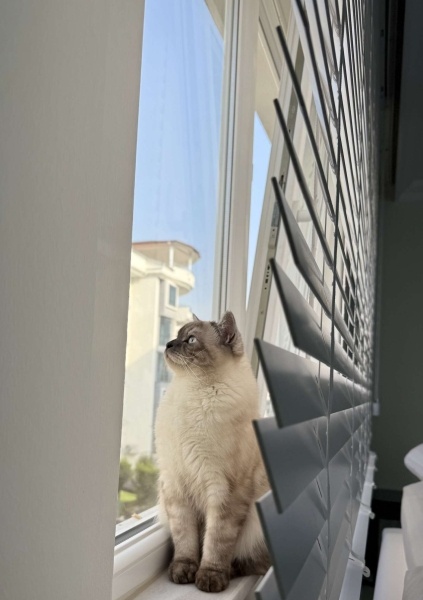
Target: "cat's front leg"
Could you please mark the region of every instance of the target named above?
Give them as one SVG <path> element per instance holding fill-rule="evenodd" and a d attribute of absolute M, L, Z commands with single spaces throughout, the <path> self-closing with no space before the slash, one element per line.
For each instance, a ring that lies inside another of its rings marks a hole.
<path fill-rule="evenodd" d="M 249 505 L 235 498 L 231 498 L 224 502 L 211 503 L 207 510 L 206 521 L 206 527 L 201 564 L 195 578 L 196 587 L 205 592 L 220 592 L 227 588 L 229 584 L 231 571 L 231 564 L 237 539 L 246 518 Z"/>
<path fill-rule="evenodd" d="M 195 511 L 188 504 L 181 499 L 169 498 L 164 501 L 174 548 L 174 556 L 168 570 L 170 580 L 177 584 L 193 583 L 199 566 L 200 558 L 199 535 L 198 519 Z"/>

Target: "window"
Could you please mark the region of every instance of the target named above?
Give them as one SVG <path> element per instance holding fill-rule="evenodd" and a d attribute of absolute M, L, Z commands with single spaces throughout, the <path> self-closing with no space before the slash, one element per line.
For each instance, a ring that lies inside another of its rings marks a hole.
<path fill-rule="evenodd" d="M 213 181 L 214 196 L 208 196 L 207 206 L 197 220 L 193 220 L 192 211 L 198 211 L 198 190 L 201 182 L 196 178 L 199 169 L 193 169 L 198 152 L 194 142 L 198 142 L 194 128 L 198 106 L 198 97 L 191 102 L 185 71 L 183 82 L 187 87 L 179 108 L 190 107 L 189 119 L 182 110 L 177 126 L 183 140 L 193 141 L 187 146 L 192 150 L 192 154 L 182 160 L 179 139 L 174 151 L 170 152 L 172 137 L 162 142 L 160 159 L 164 162 L 168 152 L 173 161 L 176 155 L 179 169 L 191 178 L 182 177 L 180 172 L 173 172 L 178 186 L 170 176 L 170 186 L 163 186 L 169 171 L 159 163 L 161 178 L 153 185 L 147 185 L 151 218 L 142 220 L 144 207 L 136 204 L 136 216 L 144 230 L 145 240 L 133 245 L 137 255 L 138 272 L 148 272 L 146 282 L 153 291 L 152 274 L 161 270 L 161 279 L 167 287 L 167 293 L 161 305 L 160 331 L 153 334 L 157 343 L 163 345 L 166 320 L 172 317 L 165 311 L 174 306 L 177 310 L 176 327 L 192 317 L 192 309 L 202 318 L 210 318 L 212 311 L 211 299 L 213 295 L 219 299 L 215 306 L 232 308 L 234 298 L 241 299 L 237 307 L 246 305 L 246 290 L 237 282 L 251 282 L 247 326 L 247 343 L 259 329 L 258 325 L 261 319 L 264 339 L 280 346 L 294 362 L 317 370 L 312 382 L 318 381 L 324 388 L 325 363 L 321 356 L 316 357 L 308 346 L 299 344 L 292 332 L 292 317 L 281 308 L 279 297 L 281 293 L 278 277 L 278 268 L 274 266 L 273 277 L 269 265 L 269 258 L 275 258 L 283 270 L 282 281 L 286 276 L 291 283 L 297 303 L 316 315 L 318 326 L 322 331 L 334 324 L 332 338 L 337 341 L 347 332 L 345 339 L 349 345 L 349 352 L 358 350 L 347 338 L 352 334 L 341 317 L 345 329 L 332 316 L 337 310 L 341 316 L 346 305 L 343 292 L 351 309 L 351 296 L 356 292 L 350 287 L 346 293 L 340 280 L 333 280 L 333 273 L 345 273 L 346 261 L 339 244 L 341 238 L 347 239 L 349 253 L 352 257 L 358 248 L 348 238 L 349 221 L 358 217 L 351 206 L 342 207 L 336 223 L 331 203 L 340 189 L 346 198 L 348 173 L 344 170 L 341 175 L 334 173 L 334 157 L 328 142 L 328 133 L 322 123 L 322 110 L 316 99 L 316 91 L 310 76 L 309 53 L 304 52 L 298 40 L 305 35 L 288 7 L 291 3 L 282 1 L 275 3 L 260 3 L 260 13 L 256 17 L 259 62 L 264 58 L 265 67 L 257 73 L 257 86 L 261 94 L 257 101 L 251 103 L 255 110 L 254 133 L 250 130 L 248 143 L 252 146 L 254 139 L 255 165 L 260 167 L 254 173 L 256 191 L 252 197 L 251 208 L 241 195 L 243 207 L 233 191 L 243 188 L 233 179 L 241 178 L 235 144 L 245 143 L 241 128 L 237 129 L 238 137 L 229 131 L 231 111 L 227 111 L 226 127 L 220 148 L 222 168 L 220 175 L 221 199 L 231 198 L 232 203 L 217 206 L 217 165 L 218 149 L 215 145 L 208 164 L 199 166 L 209 183 Z M 210 1 L 206 5 L 200 2 L 192 3 L 189 15 L 193 20 L 200 6 L 213 33 L 212 39 L 221 41 L 213 46 L 219 59 L 215 64 L 222 66 L 223 56 L 220 33 L 226 28 L 219 18 L 218 3 Z M 151 408 L 148 423 L 151 430 L 158 405 L 170 379 L 161 353 L 155 348 L 156 367 L 153 394 L 147 403 Z M 300 265 L 293 249 L 292 237 L 299 241 L 312 271 L 319 274 L 318 278 L 324 292 L 323 297 L 304 274 L 304 265 Z M 275 116 L 269 116 L 273 87 L 279 88 L 279 82 L 281 86 L 279 97 L 282 115 L 287 115 L 286 131 L 279 124 L 273 133 L 270 152 L 270 138 Z M 286 65 L 287 59 L 274 32 L 275 24 L 282 25 L 293 57 L 295 76 Z M 326 439 L 317 424 L 313 422 L 307 432 L 315 440 L 321 454 L 326 450 Z M 266 170 L 276 178 L 276 185 L 282 188 L 285 196 L 275 204 L 275 190 L 266 180 Z M 145 162 L 151 161 L 151 154 L 144 138 L 139 157 L 141 171 Z M 179 195 L 180 204 L 167 204 L 170 190 L 191 192 L 186 200 L 184 195 Z M 171 101 L 163 103 L 160 127 L 167 125 L 166 116 L 177 94 L 173 94 Z M 164 223 L 168 234 L 152 236 L 163 240 L 151 241 L 152 223 L 158 232 Z M 209 226 L 218 244 L 203 245 Z M 366 456 L 362 450 L 359 465 L 361 479 L 357 479 L 362 486 L 363 467 Z M 215 86 L 211 85 L 207 98 L 208 103 L 217 98 Z M 222 278 L 215 277 L 216 290 L 210 280 L 210 265 Z M 250 257 L 240 251 L 239 237 L 248 242 L 240 247 L 249 247 Z M 267 73 L 268 93 L 263 93 L 263 73 Z M 286 207 L 289 222 L 281 221 L 279 215 Z M 149 457 L 154 461 L 154 442 L 150 438 Z M 298 91 L 293 88 L 292 81 L 298 81 L 302 98 L 297 98 Z M 273 421 L 275 431 L 281 427 L 277 412 Z M 235 55 L 244 60 L 240 46 L 236 46 Z M 240 76 L 236 69 L 231 71 L 232 82 Z M 215 166 L 215 178 L 210 178 L 210 164 Z M 180 10 L 183 5 L 175 2 L 170 10 Z M 145 294 L 138 307 L 149 305 Z M 188 132 L 180 128 L 181 118 L 187 124 Z M 238 267 L 242 276 L 238 279 L 232 277 Z M 357 270 L 353 264 L 354 280 L 358 287 Z M 142 190 L 141 181 L 137 172 L 137 190 Z M 330 298 L 330 303 L 322 306 L 322 297 Z M 267 371 L 265 380 L 272 392 L 272 387 Z M 200 188 L 205 194 L 210 193 L 210 187 L 205 186 Z M 264 520 L 272 510 L 263 508 Z M 337 291 L 333 301 L 329 291 L 333 288 Z M 350 497 L 351 504 L 357 509 L 356 498 Z M 219 125 L 214 130 L 208 129 L 207 134 L 219 132 Z M 150 83 L 144 87 L 150 92 L 155 87 Z M 149 178 L 154 171 L 150 164 L 147 173 Z M 145 257 L 151 261 L 151 272 L 145 262 Z M 318 489 L 324 488 L 323 481 L 318 480 Z M 337 139 L 332 127 L 330 139 Z M 249 36 L 242 36 L 242 44 L 248 38 L 251 47 Z M 185 23 L 187 13 L 179 15 Z M 151 105 L 149 115 L 157 113 Z M 184 30 L 184 35 L 190 35 L 190 28 Z M 153 192 L 160 194 L 152 202 Z M 149 327 L 158 321 L 149 319 Z M 269 470 L 272 456 L 267 456 Z M 264 434 L 261 438 L 265 448 L 266 440 Z M 154 101 L 157 106 L 157 95 L 152 94 Z M 348 144 L 343 133 L 342 143 Z M 349 355 L 340 347 L 347 360 Z M 239 105 L 234 100 L 233 111 Z M 175 274 L 180 278 L 175 286 Z M 296 232 L 291 236 L 290 225 Z M 360 409 L 353 414 L 362 416 Z M 182 300 L 186 301 L 185 307 L 179 304 Z M 196 284 L 201 275 L 201 286 Z M 249 221 L 250 215 L 250 232 L 246 225 Z M 327 89 L 326 100 L 331 97 Z M 143 105 L 143 96 L 141 92 L 141 109 Z M 201 128 L 208 127 L 200 121 Z M 368 426 L 363 420 L 363 430 Z M 335 367 L 330 363 L 332 374 Z M 236 113 L 231 114 L 236 122 Z M 246 71 L 251 67 L 244 64 Z M 254 109 L 249 116 L 253 119 Z M 211 205 L 215 210 L 209 213 Z M 157 296 L 160 305 L 160 291 Z"/>
<path fill-rule="evenodd" d="M 161 316 L 160 319 L 160 328 L 159 345 L 166 346 L 167 342 L 171 340 L 173 336 L 171 332 L 173 322 L 170 318 Z"/>
<path fill-rule="evenodd" d="M 169 285 L 169 289 L 168 302 L 170 306 L 176 306 L 176 302 L 177 292 L 176 287 L 172 285 Z"/>
<path fill-rule="evenodd" d="M 141 510 L 141 500 L 154 504 L 154 494 L 140 495 L 142 486 L 134 487 L 135 470 L 142 471 L 144 480 L 156 468 L 153 430 L 156 411 L 170 378 L 161 351 L 170 319 L 174 332 L 195 313 L 202 319 L 218 318 L 225 308 L 234 309 L 239 325 L 245 319 L 247 291 L 252 270 L 265 189 L 274 117 L 272 98 L 279 85 L 281 60 L 275 70 L 271 49 L 274 44 L 276 24 L 287 25 L 289 0 L 280 0 L 282 11 L 269 4 L 263 17 L 256 3 L 247 3 L 240 11 L 238 4 L 212 0 L 195 0 L 191 3 L 169 0 L 146 0 L 136 177 L 126 377 L 122 437 L 122 482 L 117 531 L 119 540 L 151 522 L 144 512 L 140 523 L 128 516 Z M 252 174 L 254 178 L 250 218 L 246 219 L 245 189 L 249 198 Z M 255 81 L 250 77 L 255 51 L 261 53 Z M 252 131 L 244 130 L 244 118 L 250 121 Z M 221 250 L 225 245 L 233 248 L 222 257 Z M 250 32 L 238 39 L 240 29 Z M 229 171 L 232 188 L 224 176 Z M 223 54 L 223 36 L 228 36 Z M 239 268 L 240 256 L 246 264 Z M 250 170 L 254 159 L 254 175 Z M 241 246 L 249 251 L 240 253 Z"/>
<path fill-rule="evenodd" d="M 171 377 L 163 356 L 163 348 L 183 324 L 191 320 L 194 311 L 202 319 L 212 319 L 212 309 L 217 231 L 219 157 L 224 47 L 225 2 L 207 3 L 203 0 L 146 0 L 145 8 L 134 202 L 133 236 L 129 306 L 119 488 L 118 524 L 133 514 L 151 508 L 157 501 L 157 472 L 154 442 L 154 422 L 158 406 Z"/>

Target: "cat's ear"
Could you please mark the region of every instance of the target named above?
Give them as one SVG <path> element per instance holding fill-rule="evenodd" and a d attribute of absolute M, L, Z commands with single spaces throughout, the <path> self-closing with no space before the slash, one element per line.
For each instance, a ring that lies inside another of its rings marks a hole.
<path fill-rule="evenodd" d="M 193 316 L 193 321 L 200 321 L 200 320 L 195 314 L 191 315 Z"/>
<path fill-rule="evenodd" d="M 220 331 L 222 343 L 230 347 L 234 355 L 240 356 L 244 353 L 244 349 L 241 335 L 237 327 L 234 315 L 231 311 L 226 311 L 218 325 Z"/>

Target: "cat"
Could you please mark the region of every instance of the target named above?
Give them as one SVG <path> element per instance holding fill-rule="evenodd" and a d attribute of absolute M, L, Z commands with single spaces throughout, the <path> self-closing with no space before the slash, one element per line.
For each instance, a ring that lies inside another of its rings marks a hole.
<path fill-rule="evenodd" d="M 173 378 L 158 408 L 155 431 L 159 470 L 159 501 L 161 512 L 170 529 L 174 550 L 173 558 L 168 571 L 170 579 L 176 583 L 195 583 L 200 590 L 207 592 L 220 592 L 228 586 L 231 577 L 253 574 L 264 575 L 271 565 L 254 502 L 270 488 L 253 429 L 252 420 L 259 417 L 257 384 L 244 350 L 241 336 L 232 313 L 226 312 L 220 322 L 195 320 L 180 328 L 177 338 L 168 342 L 165 351 L 165 359 L 173 374 Z"/>

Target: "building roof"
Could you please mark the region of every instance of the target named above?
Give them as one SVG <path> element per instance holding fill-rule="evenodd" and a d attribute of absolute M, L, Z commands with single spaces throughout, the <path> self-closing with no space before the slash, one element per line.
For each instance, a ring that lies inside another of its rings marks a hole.
<path fill-rule="evenodd" d="M 175 265 L 184 266 L 195 263 L 200 257 L 199 253 L 193 246 L 174 240 L 168 241 L 156 241 L 134 242 L 132 245 L 133 250 L 137 251 L 154 260 L 167 264 L 169 261 L 169 251 L 172 247 L 174 254 L 173 258 Z"/>

